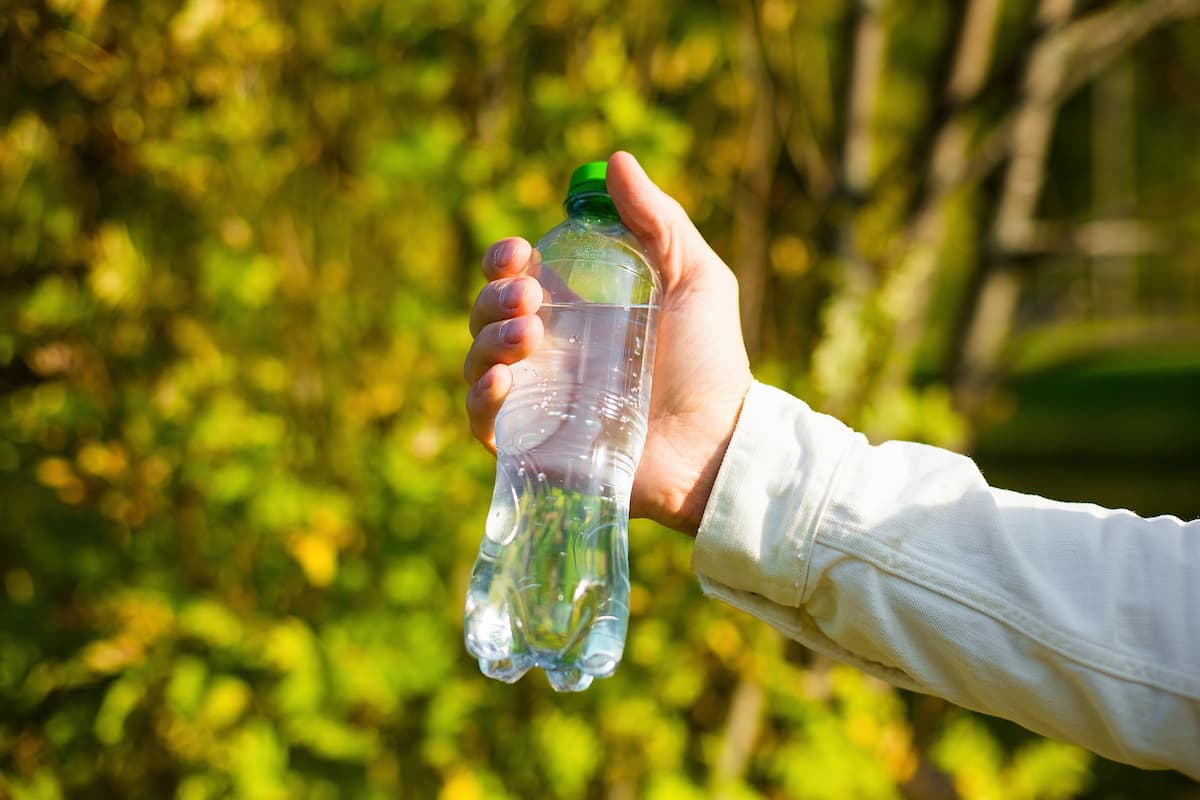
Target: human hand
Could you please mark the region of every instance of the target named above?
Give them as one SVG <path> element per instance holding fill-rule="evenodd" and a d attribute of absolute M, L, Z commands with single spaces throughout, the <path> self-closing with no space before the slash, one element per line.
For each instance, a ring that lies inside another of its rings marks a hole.
<path fill-rule="evenodd" d="M 732 273 L 701 236 L 680 205 L 651 182 L 633 156 L 619 151 L 608 161 L 607 188 L 624 223 L 640 239 L 663 284 L 646 445 L 633 483 L 630 512 L 694 536 L 752 379 L 738 318 L 737 282 Z M 490 282 L 480 291 L 469 321 L 474 340 L 463 367 L 466 380 L 472 384 L 466 402 L 472 433 L 494 453 L 494 420 L 513 383 L 510 365 L 531 354 L 543 337 L 543 326 L 536 313 L 545 295 L 535 276 L 539 267 L 536 253 L 526 240 L 514 237 L 496 242 L 483 257 L 483 272 Z"/>

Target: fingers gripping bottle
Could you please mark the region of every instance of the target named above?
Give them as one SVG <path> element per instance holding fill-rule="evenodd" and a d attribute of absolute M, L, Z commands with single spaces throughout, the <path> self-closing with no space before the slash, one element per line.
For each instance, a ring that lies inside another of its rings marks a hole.
<path fill-rule="evenodd" d="M 605 162 L 591 162 L 574 171 L 564 206 L 568 218 L 537 242 L 531 274 L 541 282 L 545 298 L 539 312 L 546 334 L 532 355 L 512 366 L 514 384 L 496 419 L 497 468 L 494 495 L 466 600 L 464 642 L 486 676 L 513 683 L 534 667 L 542 668 L 556 691 L 582 691 L 597 677 L 611 676 L 622 655 L 627 628 L 629 588 L 627 534 L 631 485 L 645 443 L 660 292 L 659 281 L 638 240 L 621 222 L 605 186 Z"/>

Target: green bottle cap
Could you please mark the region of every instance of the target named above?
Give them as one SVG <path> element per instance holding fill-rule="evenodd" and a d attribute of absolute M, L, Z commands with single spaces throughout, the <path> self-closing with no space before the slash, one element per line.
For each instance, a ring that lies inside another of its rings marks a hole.
<path fill-rule="evenodd" d="M 571 176 L 567 195 L 568 199 L 574 195 L 588 193 L 607 193 L 605 178 L 607 164 L 604 160 L 586 163 L 575 169 Z"/>

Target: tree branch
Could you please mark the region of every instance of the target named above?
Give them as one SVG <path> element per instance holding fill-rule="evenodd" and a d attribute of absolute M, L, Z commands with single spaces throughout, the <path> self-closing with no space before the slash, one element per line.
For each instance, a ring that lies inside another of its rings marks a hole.
<path fill-rule="evenodd" d="M 1009 165 L 990 231 L 991 245 L 975 271 L 961 335 L 956 337 L 954 365 L 955 382 L 953 388 L 957 409 L 970 416 L 976 412 L 979 399 L 992 378 L 1001 346 L 1008 334 L 1019 293 L 1019 283 L 1012 269 L 998 268 L 997 257 L 1015 241 L 1027 235 L 1044 177 L 1045 158 L 1060 98 L 1057 93 L 1065 74 L 1069 52 L 1062 32 L 1049 35 L 1031 52 L 1021 83 L 1024 100 L 1006 119 L 1002 129 L 1008 131 Z M 1039 23 L 1051 30 L 1062 30 L 1074 9 L 1071 0 L 1041 0 L 1038 11 Z"/>
<path fill-rule="evenodd" d="M 721 748 L 715 767 L 718 797 L 725 796 L 724 788 L 737 782 L 743 774 L 759 733 L 763 703 L 763 689 L 758 684 L 743 678 L 738 684 L 733 694 Z"/>
<path fill-rule="evenodd" d="M 842 183 L 847 194 L 853 198 L 861 197 L 871 183 L 872 151 L 871 123 L 874 116 L 882 72 L 884 48 L 884 31 L 878 12 L 878 0 L 859 0 L 853 40 L 852 66 L 850 74 L 846 124 L 842 163 Z"/>
<path fill-rule="evenodd" d="M 736 182 L 733 226 L 734 268 L 739 280 L 740 311 L 748 353 L 754 358 L 760 348 L 763 328 L 762 310 L 767 281 L 770 195 L 780 151 L 780 139 L 775 122 L 774 91 L 765 66 L 765 58 L 761 48 L 762 36 L 751 11 L 751 19 L 743 23 L 739 43 L 742 54 L 742 68 L 748 84 L 753 87 L 753 101 L 745 134 L 746 146 Z"/>
<path fill-rule="evenodd" d="M 1130 219 L 1096 219 L 1073 225 L 1034 221 L 1022 227 L 1022 238 L 1008 243 L 1008 253 L 1019 256 L 1047 254 L 1083 256 L 1096 258 L 1137 255 L 1161 252 L 1165 249 L 1165 243 L 1160 235 L 1144 222 Z"/>
<path fill-rule="evenodd" d="M 943 209 L 947 176 L 957 173 L 965 161 L 969 144 L 969 134 L 966 119 L 955 117 L 945 121 L 938 130 L 915 206 L 905 230 L 905 257 L 890 273 L 883 291 L 895 319 L 890 352 L 875 391 L 879 393 L 891 393 L 908 380 L 919 344 L 926 328 L 928 307 L 933 285 L 932 279 L 945 235 Z M 999 0 L 971 0 L 961 20 L 954 59 L 941 94 L 945 101 L 972 96 L 977 93 L 987 73 L 998 19 Z"/>

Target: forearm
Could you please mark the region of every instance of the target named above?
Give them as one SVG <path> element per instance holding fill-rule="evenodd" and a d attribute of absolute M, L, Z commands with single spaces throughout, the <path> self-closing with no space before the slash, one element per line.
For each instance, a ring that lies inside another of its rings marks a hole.
<path fill-rule="evenodd" d="M 1169 518 L 1149 520 L 1093 506 L 1062 503 L 991 489 L 969 459 L 935 448 L 899 442 L 872 448 L 861 436 L 778 391 L 757 385 L 749 395 L 708 505 L 695 550 L 694 565 L 707 591 L 760 617 L 805 644 L 905 687 L 941 696 L 967 707 L 1010 718 L 1036 731 L 1079 743 L 1102 754 L 1145 766 L 1166 766 L 1200 774 L 1200 623 L 1191 609 L 1200 609 L 1200 526 Z"/>

